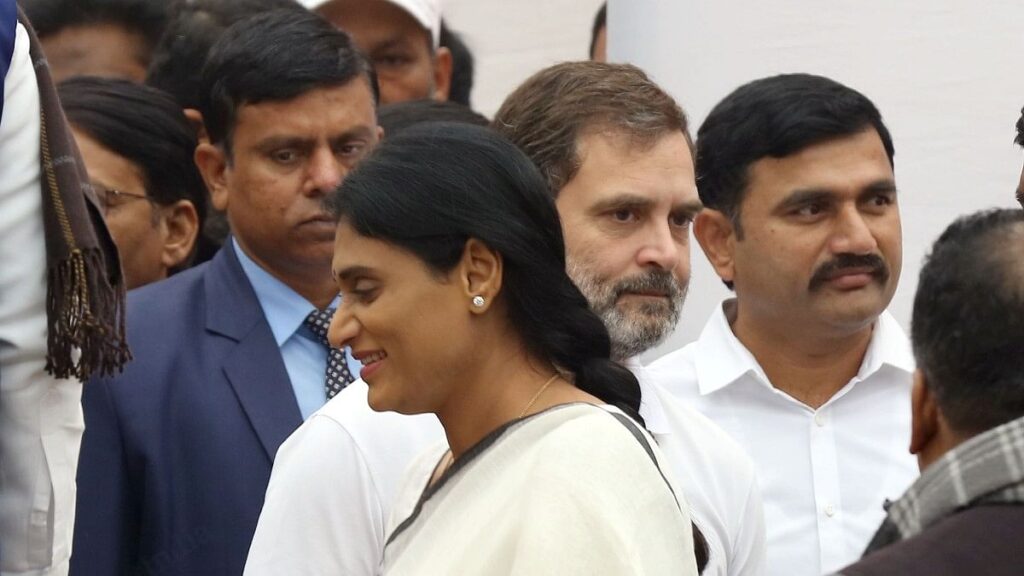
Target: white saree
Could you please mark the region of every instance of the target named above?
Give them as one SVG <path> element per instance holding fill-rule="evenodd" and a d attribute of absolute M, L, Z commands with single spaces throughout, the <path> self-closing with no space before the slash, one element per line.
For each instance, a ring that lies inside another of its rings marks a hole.
<path fill-rule="evenodd" d="M 428 482 L 447 448 L 441 445 L 418 459 L 411 468 L 392 514 L 392 528 L 384 554 L 383 572 L 386 576 L 481 575 L 697 575 L 689 511 L 681 491 L 673 488 L 666 479 L 661 454 L 651 437 L 615 408 L 570 403 L 518 420 L 492 433 L 464 455 L 431 487 Z"/>

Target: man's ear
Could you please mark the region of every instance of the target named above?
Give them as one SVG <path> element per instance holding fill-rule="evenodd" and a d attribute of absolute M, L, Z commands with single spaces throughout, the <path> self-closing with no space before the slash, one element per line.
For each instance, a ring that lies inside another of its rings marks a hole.
<path fill-rule="evenodd" d="M 706 256 L 720 278 L 727 282 L 733 282 L 735 278 L 734 253 L 736 240 L 735 229 L 731 219 L 725 213 L 709 208 L 705 208 L 695 216 L 694 227 L 694 235 Z"/>
<path fill-rule="evenodd" d="M 935 398 L 928 385 L 925 375 L 921 369 L 917 369 L 914 374 L 911 402 L 912 420 L 910 450 L 911 454 L 920 455 L 933 442 L 940 431 L 939 426 L 939 413 Z"/>
<path fill-rule="evenodd" d="M 448 101 L 450 92 L 453 66 L 452 56 L 450 50 L 446 47 L 438 47 L 435 52 L 433 66 L 435 92 L 432 99 L 440 101 Z"/>
<path fill-rule="evenodd" d="M 168 206 L 160 206 L 162 220 L 163 248 L 161 255 L 161 264 L 169 270 L 185 262 L 192 252 L 199 234 L 199 221 L 196 209 L 191 201 L 182 199 Z"/>
<path fill-rule="evenodd" d="M 461 284 L 467 304 L 473 313 L 482 313 L 490 308 L 501 289 L 503 278 L 503 261 L 501 255 L 477 239 L 471 238 L 466 243 L 458 270 L 460 275 L 456 280 Z M 483 305 L 478 306 L 471 303 L 476 296 L 482 297 L 484 301 Z"/>
<path fill-rule="evenodd" d="M 227 209 L 228 199 L 227 175 L 228 163 L 225 151 L 220 147 L 207 142 L 198 144 L 194 156 L 195 162 L 210 193 L 211 203 L 215 209 L 222 212 Z"/>
<path fill-rule="evenodd" d="M 198 143 L 209 143 L 209 139 L 201 112 L 197 109 L 191 108 L 185 108 L 184 113 L 187 119 L 192 126 L 197 138 Z"/>

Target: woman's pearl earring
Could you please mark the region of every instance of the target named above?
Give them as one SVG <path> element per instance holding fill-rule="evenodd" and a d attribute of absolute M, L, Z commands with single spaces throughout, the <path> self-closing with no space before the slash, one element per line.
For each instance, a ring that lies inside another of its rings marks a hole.
<path fill-rule="evenodd" d="M 485 302 L 485 299 L 481 296 L 477 295 L 472 298 L 472 303 L 474 306 L 479 308 L 484 306 Z"/>

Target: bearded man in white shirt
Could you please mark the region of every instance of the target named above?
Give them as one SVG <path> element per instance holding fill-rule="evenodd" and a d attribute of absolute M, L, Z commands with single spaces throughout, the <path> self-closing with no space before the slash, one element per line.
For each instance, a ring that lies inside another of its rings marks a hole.
<path fill-rule="evenodd" d="M 634 66 L 584 62 L 555 65 L 534 75 L 508 97 L 491 125 L 525 151 L 547 179 L 555 196 L 565 235 L 570 275 L 610 330 L 613 358 L 637 373 L 642 393 L 641 417 L 667 457 L 708 553 L 704 575 L 761 575 L 765 560 L 763 511 L 752 462 L 728 436 L 700 414 L 648 384 L 636 356 L 661 342 L 677 324 L 689 278 L 689 226 L 701 207 L 696 190 L 686 118 L 678 104 Z M 395 486 L 413 448 L 444 439 L 435 418 L 373 413 L 366 403 L 366 385 L 357 380 L 309 420 L 280 448 L 245 574 L 372 574 L 384 546 L 383 521 L 395 496 Z"/>
<path fill-rule="evenodd" d="M 724 428 L 753 456 L 765 500 L 769 575 L 816 575 L 833 571 L 858 558 L 883 516 L 883 500 L 898 497 L 918 473 L 904 443 L 910 431 L 910 391 L 914 367 L 908 339 L 886 310 L 896 287 L 901 267 L 901 229 L 893 167 L 893 143 L 876 107 L 863 95 L 830 79 L 800 73 L 764 78 L 738 88 L 715 107 L 697 133 L 697 179 L 705 209 L 696 219 L 695 236 L 719 276 L 736 293 L 716 310 L 697 341 L 655 362 L 650 370 L 655 381 Z"/>

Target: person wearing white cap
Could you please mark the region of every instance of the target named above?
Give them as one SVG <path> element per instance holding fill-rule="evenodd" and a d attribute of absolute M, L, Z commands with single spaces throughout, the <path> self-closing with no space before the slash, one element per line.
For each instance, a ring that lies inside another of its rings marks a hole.
<path fill-rule="evenodd" d="M 303 4 L 349 34 L 359 49 L 365 53 L 372 63 L 378 76 L 381 104 L 420 99 L 448 100 L 452 70 L 452 57 L 448 48 L 440 46 L 441 0 L 300 0 Z"/>

